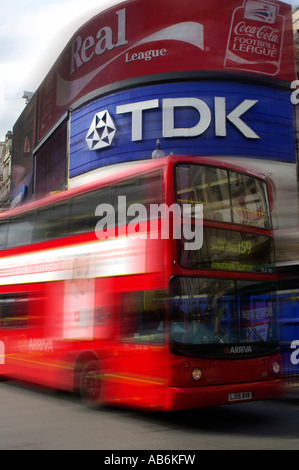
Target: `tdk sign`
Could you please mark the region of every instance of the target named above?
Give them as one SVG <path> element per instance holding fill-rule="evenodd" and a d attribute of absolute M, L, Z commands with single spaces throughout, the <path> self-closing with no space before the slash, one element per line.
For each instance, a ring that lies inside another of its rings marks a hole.
<path fill-rule="evenodd" d="M 207 130 L 211 123 L 212 115 L 210 108 L 203 100 L 196 98 L 166 98 L 162 100 L 162 137 L 168 138 L 177 137 L 192 137 L 201 135 Z M 245 113 L 257 103 L 257 100 L 245 99 L 227 115 L 226 110 L 226 97 L 214 97 L 215 113 L 215 135 L 225 137 L 227 132 L 227 128 L 226 124 L 227 118 L 246 138 L 258 139 L 259 137 L 241 118 Z M 142 140 L 142 124 L 145 111 L 152 109 L 159 108 L 160 104 L 158 99 L 151 100 L 121 105 L 116 107 L 116 114 L 131 113 L 132 117 L 132 141 L 137 141 Z M 179 128 L 175 127 L 175 111 L 179 108 L 192 108 L 196 110 L 198 114 L 198 122 L 191 127 Z"/>
<path fill-rule="evenodd" d="M 209 107 L 203 100 L 196 98 L 166 98 L 161 100 L 157 99 L 125 104 L 116 106 L 116 114 L 131 113 L 131 141 L 143 141 L 143 122 L 146 118 L 146 111 L 162 107 L 162 137 L 166 138 L 183 137 L 194 137 L 203 134 L 210 126 L 212 119 L 212 113 Z M 215 135 L 225 137 L 227 133 L 227 120 L 231 122 L 240 133 L 247 138 L 254 139 L 260 139 L 254 130 L 247 125 L 242 118 L 245 113 L 256 104 L 258 100 L 245 99 L 236 107 L 227 114 L 226 107 L 226 97 L 214 97 L 214 104 L 215 113 L 214 120 Z M 106 110 L 99 113 L 95 114 L 90 128 L 87 134 L 86 139 L 90 150 L 94 150 L 111 145 L 115 132 L 115 128 L 114 123 L 108 111 Z M 198 115 L 196 124 L 189 127 L 175 127 L 175 116 L 176 112 L 179 108 L 183 109 L 188 108 L 192 108 L 196 111 Z"/>
<path fill-rule="evenodd" d="M 158 138 L 165 154 L 217 156 L 232 156 L 273 160 L 293 163 L 295 159 L 293 108 L 288 90 L 276 89 L 274 100 L 272 88 L 242 81 L 198 80 L 153 84 L 126 89 L 97 98 L 83 106 L 71 111 L 70 128 L 70 141 L 69 176 L 72 178 L 95 169 L 117 163 L 151 158 Z"/>

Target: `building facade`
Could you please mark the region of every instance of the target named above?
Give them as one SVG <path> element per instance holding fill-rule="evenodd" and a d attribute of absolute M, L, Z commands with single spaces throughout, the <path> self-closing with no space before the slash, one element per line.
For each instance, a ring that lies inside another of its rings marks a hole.
<path fill-rule="evenodd" d="M 0 210 L 7 210 L 10 206 L 10 192 L 11 170 L 12 144 L 12 132 L 8 131 L 5 137 L 5 142 L 3 142 L 1 154 L 1 172 L 0 195 Z"/>

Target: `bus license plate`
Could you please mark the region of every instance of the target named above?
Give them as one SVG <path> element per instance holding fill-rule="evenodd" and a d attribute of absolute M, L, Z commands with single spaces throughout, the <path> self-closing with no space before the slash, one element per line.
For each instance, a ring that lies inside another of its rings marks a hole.
<path fill-rule="evenodd" d="M 251 400 L 252 398 L 252 392 L 248 391 L 249 392 L 245 392 L 231 393 L 228 395 L 228 401 L 230 402 L 234 401 Z"/>

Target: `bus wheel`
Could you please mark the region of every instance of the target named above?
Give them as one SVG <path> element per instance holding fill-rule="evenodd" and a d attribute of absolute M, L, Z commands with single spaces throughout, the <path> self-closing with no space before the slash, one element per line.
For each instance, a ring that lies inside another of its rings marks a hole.
<path fill-rule="evenodd" d="M 80 379 L 80 395 L 83 402 L 85 404 L 88 406 L 99 406 L 103 399 L 103 374 L 100 365 L 97 361 L 91 361 L 84 364 L 82 368 Z"/>

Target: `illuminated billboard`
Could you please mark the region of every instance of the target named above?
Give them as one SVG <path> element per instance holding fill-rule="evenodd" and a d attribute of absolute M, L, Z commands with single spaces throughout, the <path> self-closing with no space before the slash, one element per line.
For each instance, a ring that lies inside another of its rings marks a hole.
<path fill-rule="evenodd" d="M 94 97 L 147 83 L 212 76 L 217 78 L 234 76 L 267 78 L 268 82 L 272 80 L 290 82 L 296 78 L 295 70 L 291 6 L 277 1 L 231 0 L 227 3 L 220 0 L 205 1 L 187 0 L 183 3 L 179 0 L 131 0 L 120 4 L 101 13 L 82 26 L 73 36 L 47 76 L 39 89 L 39 122 L 37 138 L 40 142 L 58 120 L 71 108 L 76 108 Z"/>
<path fill-rule="evenodd" d="M 95 100 L 75 111 L 71 115 L 69 177 L 74 177 L 97 168 L 121 162 L 151 158 L 158 138 L 165 153 L 196 155 L 240 156 L 282 162 L 295 162 L 295 153 L 293 109 L 288 92 L 254 84 L 203 80 L 150 85 L 123 91 Z"/>

